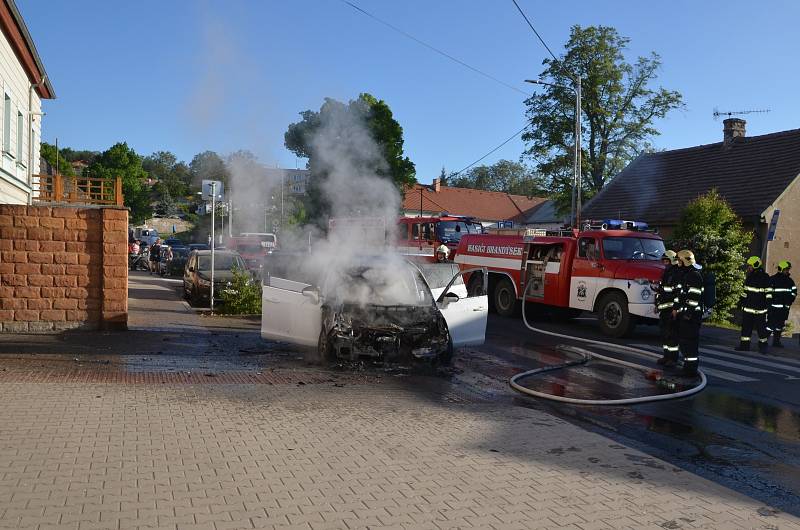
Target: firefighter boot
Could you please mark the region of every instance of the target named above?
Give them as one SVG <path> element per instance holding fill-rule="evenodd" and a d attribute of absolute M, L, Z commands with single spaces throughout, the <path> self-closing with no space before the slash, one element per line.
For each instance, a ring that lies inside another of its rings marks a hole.
<path fill-rule="evenodd" d="M 750 346 L 749 342 L 744 341 L 740 341 L 740 342 L 739 346 L 734 349 L 737 351 L 750 351 Z"/>
<path fill-rule="evenodd" d="M 768 352 L 768 343 L 765 339 L 765 341 L 759 341 L 758 349 L 759 353 L 766 355 Z"/>
<path fill-rule="evenodd" d="M 781 335 L 780 333 L 776 333 L 773 337 L 773 344 L 772 342 L 773 347 L 782 348 L 784 347 L 781 341 Z"/>

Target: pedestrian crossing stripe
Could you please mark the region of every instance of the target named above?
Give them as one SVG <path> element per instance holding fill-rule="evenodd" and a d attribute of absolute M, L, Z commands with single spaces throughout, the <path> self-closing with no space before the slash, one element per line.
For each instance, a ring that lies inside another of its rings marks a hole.
<path fill-rule="evenodd" d="M 703 347 L 698 350 L 703 354 L 700 360 L 702 370 L 708 375 L 735 382 L 751 382 L 760 380 L 743 375 L 707 367 L 708 364 L 730 368 L 746 373 L 771 374 L 780 376 L 786 380 L 795 380 L 800 378 L 787 372 L 800 373 L 800 368 L 794 366 L 747 356 L 730 353 L 716 349 Z M 644 344 L 634 344 L 630 346 L 657 353 L 661 353 L 661 349 L 657 346 Z M 758 365 L 783 370 L 783 372 L 770 370 L 753 365 Z M 738 362 L 732 362 L 717 358 L 720 357 L 727 358 Z"/>

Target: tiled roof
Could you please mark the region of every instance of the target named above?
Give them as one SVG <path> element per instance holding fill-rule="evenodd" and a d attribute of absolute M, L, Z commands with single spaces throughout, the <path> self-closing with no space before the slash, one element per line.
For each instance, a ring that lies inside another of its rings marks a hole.
<path fill-rule="evenodd" d="M 433 191 L 432 187 L 417 184 L 405 192 L 403 204 L 403 209 L 412 211 L 420 209 L 420 193 L 422 197 L 422 210 L 426 212 L 446 212 L 453 215 L 459 215 L 472 216 L 483 221 L 515 220 L 520 216 L 546 200 L 545 198 L 527 196 L 455 187 L 441 186 L 438 192 Z"/>
<path fill-rule="evenodd" d="M 619 218 L 641 220 L 655 225 L 674 224 L 687 203 L 714 188 L 726 199 L 737 214 L 743 219 L 751 219 L 761 215 L 800 174 L 800 128 L 766 135 L 735 138 L 728 146 L 718 143 L 643 155 L 632 162 L 608 185 L 583 208 L 582 218 Z"/>

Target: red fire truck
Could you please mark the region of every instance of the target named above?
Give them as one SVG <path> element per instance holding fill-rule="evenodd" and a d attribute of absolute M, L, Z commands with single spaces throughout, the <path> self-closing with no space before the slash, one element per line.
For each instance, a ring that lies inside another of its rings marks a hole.
<path fill-rule="evenodd" d="M 516 313 L 523 297 L 523 291 L 530 281 L 526 301 L 549 306 L 558 315 L 572 318 L 584 311 L 595 312 L 604 334 L 616 337 L 627 335 L 639 321 L 657 319 L 651 283 L 660 281 L 663 271 L 660 259 L 665 249 L 662 239 L 657 234 L 638 228 L 644 224 L 625 221 L 591 221 L 583 231 L 571 230 L 556 232 L 532 231 L 517 235 L 466 235 L 461 238 L 455 260 L 461 268 L 488 267 L 490 308 L 499 314 L 509 316 Z M 481 279 L 469 278 L 468 288 Z"/>
<path fill-rule="evenodd" d="M 482 225 L 470 217 L 451 215 L 443 212 L 440 216 L 416 217 L 403 217 L 398 220 L 397 251 L 401 254 L 426 261 L 435 261 L 435 249 L 444 243 L 450 250 L 449 259 L 453 259 L 463 236 L 470 234 L 483 234 Z"/>

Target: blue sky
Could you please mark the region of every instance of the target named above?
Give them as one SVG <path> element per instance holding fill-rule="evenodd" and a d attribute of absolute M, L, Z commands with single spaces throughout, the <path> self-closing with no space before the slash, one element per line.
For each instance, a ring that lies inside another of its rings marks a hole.
<path fill-rule="evenodd" d="M 101 150 L 124 140 L 141 154 L 168 149 L 188 162 L 195 153 L 211 148 L 223 154 L 241 148 L 252 150 L 264 163 L 295 168 L 296 158 L 283 147 L 283 133 L 301 110 L 318 109 L 326 96 L 346 101 L 365 91 L 387 101 L 404 130 L 406 152 L 416 164 L 420 182 L 430 182 L 444 165 L 449 172 L 464 168 L 524 126 L 524 96 L 444 58 L 353 10 L 338 0 L 123 1 L 79 0 L 68 2 L 17 0 L 59 98 L 45 103 L 43 140 L 77 148 Z M 722 124 L 712 118 L 712 111 L 770 108 L 771 113 L 746 116 L 749 136 L 800 127 L 796 90 L 798 83 L 796 25 L 800 17 L 800 3 L 792 0 L 758 2 L 735 0 L 644 2 L 631 0 L 550 2 L 517 0 L 555 53 L 562 51 L 572 25 L 611 25 L 630 40 L 629 58 L 655 51 L 662 55 L 663 67 L 658 84 L 682 92 L 687 106 L 657 124 L 663 134 L 653 140 L 658 148 L 676 148 L 720 141 Z M 471 65 L 523 90 L 536 89 L 522 80 L 537 76 L 546 53 L 509 0 L 380 1 L 352 0 L 359 6 Z M 517 138 L 483 161 L 518 159 L 525 146 Z"/>

